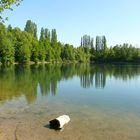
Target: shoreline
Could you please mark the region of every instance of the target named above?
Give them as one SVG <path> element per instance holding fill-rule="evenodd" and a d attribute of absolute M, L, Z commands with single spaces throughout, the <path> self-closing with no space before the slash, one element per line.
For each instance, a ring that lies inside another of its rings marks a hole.
<path fill-rule="evenodd" d="M 36 63 L 36 62 L 31 61 L 27 63 L 24 63 L 16 62 L 12 63 L 4 64 L 0 62 L 0 66 L 3 65 L 32 65 L 47 64 L 73 64 L 78 63 L 78 64 L 82 63 L 97 64 L 108 64 L 106 65 L 111 64 L 120 65 L 125 64 L 123 65 L 128 64 L 133 64 L 131 65 L 136 64 L 140 64 L 140 62 L 122 62 L 124 61 L 120 62 L 95 62 L 91 61 L 89 62 L 85 62 L 71 61 L 61 61 L 51 62 L 45 61 L 41 62 L 41 61 Z"/>

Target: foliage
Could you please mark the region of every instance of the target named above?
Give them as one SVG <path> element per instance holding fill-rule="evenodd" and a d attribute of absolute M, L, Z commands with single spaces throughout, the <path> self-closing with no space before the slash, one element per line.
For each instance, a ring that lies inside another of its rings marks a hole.
<path fill-rule="evenodd" d="M 11 38 L 12 37 L 10 32 L 8 32 L 8 31 L 4 25 L 2 24 L 0 24 L 0 62 L 3 63 L 7 64 L 15 62 L 14 61 L 14 49 Z"/>
<path fill-rule="evenodd" d="M 34 37 L 37 38 L 37 25 L 33 22 L 31 20 L 27 20 L 25 27 L 25 29 L 24 30 L 29 33 Z"/>
<path fill-rule="evenodd" d="M 68 60 L 72 61 L 75 60 L 75 54 L 73 46 L 68 44 L 65 44 L 63 48 L 62 49 L 61 53 L 61 57 L 63 61 L 67 60 L 68 62 Z"/>
<path fill-rule="evenodd" d="M 12 7 L 12 5 L 14 5 L 18 6 L 21 2 L 23 0 L 0 0 L 0 13 L 1 14 L 5 11 L 3 10 L 10 9 L 8 10 L 13 10 Z M 0 20 L 0 21 L 4 22 L 4 20 L 2 16 L 0 14 Z M 6 17 L 6 19 L 7 19 L 7 18 Z"/>
<path fill-rule="evenodd" d="M 94 45 L 93 38 L 87 35 L 84 35 L 81 39 L 81 46 L 76 48 L 69 44 L 64 44 L 58 41 L 56 29 L 52 29 L 51 31 L 47 28 L 41 28 L 40 36 L 38 40 L 37 33 L 37 25 L 29 19 L 26 23 L 25 27 L 25 31 L 23 31 L 18 28 L 13 28 L 10 24 L 7 28 L 4 24 L 0 23 L 0 63 L 6 64 L 15 63 L 13 62 L 22 63 L 28 63 L 31 61 L 37 63 L 46 61 L 47 62 L 63 62 L 61 61 L 68 62 L 98 62 L 102 63 L 117 62 L 140 62 L 140 48 L 136 48 L 130 44 L 115 45 L 114 47 L 107 47 L 107 41 L 105 36 L 97 36 L 95 42 L 95 48 Z"/>

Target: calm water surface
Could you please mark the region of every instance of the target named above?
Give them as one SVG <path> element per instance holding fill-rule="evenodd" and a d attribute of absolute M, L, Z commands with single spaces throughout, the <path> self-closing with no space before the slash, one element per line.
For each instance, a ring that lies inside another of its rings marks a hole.
<path fill-rule="evenodd" d="M 100 65 L 78 64 L 71 64 L 67 65 L 28 65 L 22 66 L 18 65 L 6 67 L 0 65 L 0 140 L 120 140 L 140 140 L 140 65 Z M 63 114 L 68 114 L 72 121 L 60 131 L 49 129 L 48 124 L 49 120 Z"/>

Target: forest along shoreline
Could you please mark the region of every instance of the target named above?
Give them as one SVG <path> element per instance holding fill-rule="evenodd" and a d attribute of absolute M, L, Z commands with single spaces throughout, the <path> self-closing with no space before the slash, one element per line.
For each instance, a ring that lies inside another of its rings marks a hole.
<path fill-rule="evenodd" d="M 123 62 L 132 63 L 140 63 L 140 48 L 134 46 L 130 44 L 126 43 L 119 45 L 111 46 L 107 46 L 107 40 L 105 36 L 96 36 L 96 38 L 91 37 L 88 35 L 83 35 L 81 38 L 81 43 L 77 46 L 74 47 L 73 45 L 67 43 L 65 44 L 59 41 L 58 42 L 56 29 L 49 30 L 48 28 L 41 28 L 40 36 L 38 38 L 37 31 L 38 31 L 36 23 L 32 22 L 31 20 L 27 20 L 24 30 L 22 30 L 18 27 L 12 28 L 11 24 L 7 27 L 2 23 L 0 23 L 0 63 L 5 64 L 17 64 L 17 63 L 21 64 L 44 63 L 63 63 L 61 62 L 67 63 L 76 62 L 105 63 L 125 63 Z"/>

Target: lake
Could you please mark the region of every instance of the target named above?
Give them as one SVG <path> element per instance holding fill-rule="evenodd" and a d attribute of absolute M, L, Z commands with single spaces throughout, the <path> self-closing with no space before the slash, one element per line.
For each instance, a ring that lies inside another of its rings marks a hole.
<path fill-rule="evenodd" d="M 75 64 L 48 64 L 46 65 L 15 65 L 6 67 L 4 66 L 0 66 L 0 140 L 73 140 L 140 140 L 140 65 L 105 65 Z M 65 128 L 59 131 L 48 128 L 49 120 L 53 119 L 64 114 L 69 115 L 71 119 L 70 123 L 64 127 Z"/>

